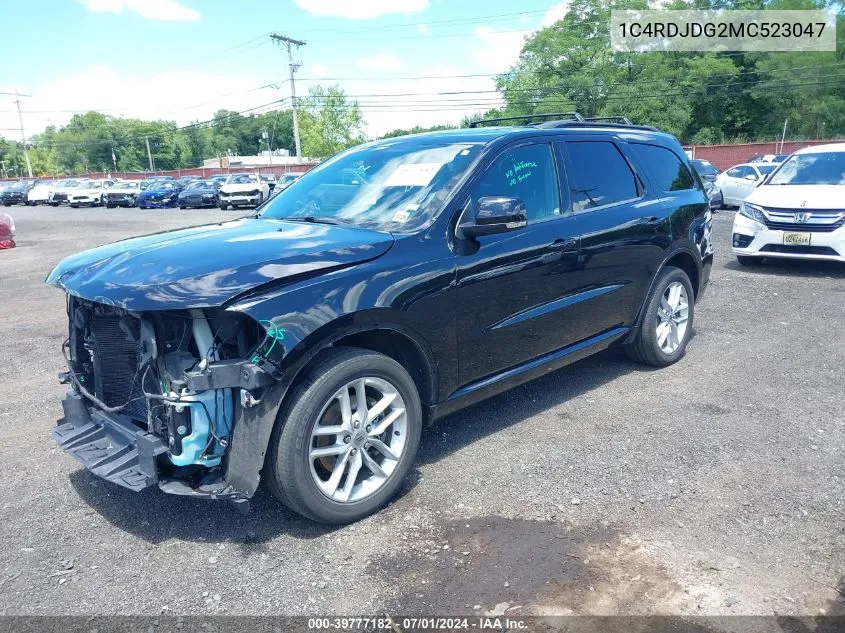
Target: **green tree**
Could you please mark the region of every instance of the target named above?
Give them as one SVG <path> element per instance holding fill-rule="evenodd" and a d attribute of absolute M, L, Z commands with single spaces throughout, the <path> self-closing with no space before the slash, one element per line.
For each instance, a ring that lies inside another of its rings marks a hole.
<path fill-rule="evenodd" d="M 363 118 L 357 101 L 347 99 L 345 92 L 337 85 L 324 88 L 316 84 L 309 92 L 309 96 L 302 100 L 299 121 L 303 155 L 310 157 L 320 158 L 329 156 L 363 141 Z"/>

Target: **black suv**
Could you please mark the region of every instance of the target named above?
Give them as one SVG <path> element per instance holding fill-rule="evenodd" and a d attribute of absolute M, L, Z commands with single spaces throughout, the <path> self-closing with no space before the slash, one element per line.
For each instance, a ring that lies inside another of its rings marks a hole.
<path fill-rule="evenodd" d="M 246 218 L 122 241 L 66 258 L 49 274 L 48 283 L 66 289 L 70 331 L 64 349 L 69 371 L 61 377 L 71 386 L 54 436 L 62 447 L 97 475 L 135 491 L 157 484 L 165 492 L 231 500 L 244 507 L 263 477 L 280 500 L 304 515 L 323 522 L 346 523 L 374 512 L 394 495 L 414 461 L 423 427 L 439 417 L 615 344 L 637 360 L 662 367 L 682 357 L 692 331 L 694 305 L 705 289 L 712 265 L 711 218 L 705 193 L 676 139 L 649 127 L 586 120 L 577 117 L 518 126 L 470 128 L 388 139 L 355 147 L 319 165 Z"/>

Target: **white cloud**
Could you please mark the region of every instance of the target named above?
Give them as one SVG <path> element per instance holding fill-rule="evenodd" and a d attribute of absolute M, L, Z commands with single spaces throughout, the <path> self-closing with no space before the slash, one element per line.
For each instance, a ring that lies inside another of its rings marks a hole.
<path fill-rule="evenodd" d="M 530 34 L 531 30 L 526 30 L 507 32 L 499 32 L 487 26 L 476 27 L 474 32 L 476 37 L 480 42 L 472 48 L 472 56 L 483 68 L 492 72 L 503 72 L 516 62 L 525 41 L 526 36 Z"/>
<path fill-rule="evenodd" d="M 376 71 L 387 71 L 398 70 L 403 67 L 403 61 L 398 57 L 390 53 L 385 52 L 362 58 L 357 61 L 357 65 L 361 68 Z"/>
<path fill-rule="evenodd" d="M 545 14 L 542 21 L 542 26 L 545 27 L 551 26 L 566 16 L 571 6 L 571 0 L 564 0 L 564 1 L 551 7 Z"/>
<path fill-rule="evenodd" d="M 93 108 L 114 117 L 173 120 L 182 125 L 212 118 L 215 111 L 222 108 L 240 111 L 280 99 L 287 94 L 275 89 L 251 90 L 267 82 L 265 77 L 250 76 L 243 73 L 229 75 L 211 72 L 178 70 L 136 75 L 107 66 L 95 66 L 78 73 L 38 86 L 21 86 L 21 91 L 34 95 L 21 101 L 27 136 L 41 133 L 47 125 L 61 126 L 67 123 L 77 110 L 83 113 Z M 16 111 L 2 103 L 0 109 L 13 112 L 0 112 L 0 128 L 15 128 L 18 124 Z M 0 132 L 2 136 L 13 137 L 13 132 Z M 0 90 L 12 92 L 1 85 Z"/>
<path fill-rule="evenodd" d="M 324 16 L 342 17 L 355 20 L 362 19 L 369 19 L 389 14 L 404 14 L 417 13 L 426 9 L 428 5 L 428 0 L 365 0 L 358 2 L 350 0 L 293 0 L 298 6 L 313 15 Z"/>
<path fill-rule="evenodd" d="M 125 12 L 133 12 L 148 19 L 168 21 L 195 21 L 201 19 L 201 15 L 198 11 L 175 0 L 78 0 L 92 12 L 97 13 L 110 13 L 119 14 Z"/>
<path fill-rule="evenodd" d="M 320 79 L 324 78 L 328 76 L 328 68 L 322 64 L 317 63 L 315 64 L 310 64 L 304 69 L 308 77 L 314 79 Z"/>
<path fill-rule="evenodd" d="M 428 34 L 428 26 L 425 24 L 418 24 L 417 27 L 417 31 L 421 34 Z"/>

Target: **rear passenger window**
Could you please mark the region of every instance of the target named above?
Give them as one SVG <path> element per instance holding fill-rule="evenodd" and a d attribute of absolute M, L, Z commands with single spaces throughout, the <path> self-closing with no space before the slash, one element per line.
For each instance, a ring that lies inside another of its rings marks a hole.
<path fill-rule="evenodd" d="M 639 196 L 635 177 L 624 157 L 613 143 L 600 141 L 575 141 L 566 143 L 569 160 L 567 175 L 571 196 L 573 211 L 577 212 L 626 200 L 634 199 Z"/>
<path fill-rule="evenodd" d="M 645 168 L 656 184 L 663 191 L 674 191 L 694 189 L 695 185 L 693 178 L 688 169 L 674 152 L 666 148 L 658 146 L 645 144 L 630 144 L 633 153 Z"/>

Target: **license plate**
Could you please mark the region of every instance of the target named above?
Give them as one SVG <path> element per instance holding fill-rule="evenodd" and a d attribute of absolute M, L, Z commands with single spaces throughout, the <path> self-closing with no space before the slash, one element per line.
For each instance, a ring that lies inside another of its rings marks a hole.
<path fill-rule="evenodd" d="M 783 244 L 796 246 L 799 245 L 810 245 L 811 241 L 811 233 L 800 233 L 788 232 L 783 234 Z"/>

